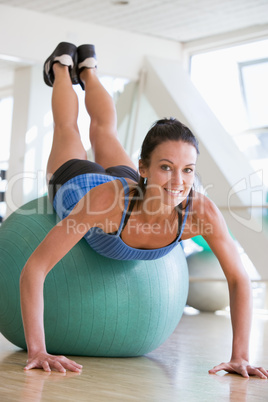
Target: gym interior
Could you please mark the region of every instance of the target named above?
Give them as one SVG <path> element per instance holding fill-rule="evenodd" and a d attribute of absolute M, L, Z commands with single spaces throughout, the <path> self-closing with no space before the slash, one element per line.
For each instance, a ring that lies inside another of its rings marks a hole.
<path fill-rule="evenodd" d="M 49 0 L 45 2 L 24 0 L 0 0 L 0 165 L 0 225 L 25 204 L 46 196 L 46 165 L 52 142 L 53 126 L 51 107 L 51 89 L 43 83 L 43 62 L 59 42 L 64 41 L 80 44 L 95 43 L 98 60 L 98 74 L 101 81 L 114 100 L 118 118 L 118 135 L 121 143 L 137 166 L 143 137 L 155 120 L 165 117 L 176 117 L 190 128 L 199 139 L 200 153 L 197 166 L 196 188 L 214 201 L 224 217 L 251 281 L 253 298 L 253 316 L 250 343 L 250 359 L 252 364 L 268 368 L 268 276 L 267 259 L 268 237 L 268 6 L 267 0 L 199 0 L 153 0 L 101 1 L 85 0 Z M 268 401 L 268 381 L 255 377 L 246 378 L 224 372 L 211 375 L 207 371 L 217 364 L 230 358 L 232 339 L 228 286 L 219 263 L 209 247 L 199 235 L 182 243 L 188 267 L 188 292 L 179 323 L 164 342 L 141 357 L 77 356 L 76 361 L 83 365 L 82 373 L 46 373 L 41 370 L 23 371 L 28 354 L 0 333 L 0 400 L 4 402 L 15 401 L 171 401 L 242 401 Z M 82 108 L 77 119 L 82 139 L 90 161 L 92 156 L 88 135 L 89 118 Z M 0 293 L 0 322 L 6 313 L 6 302 Z M 80 86 L 74 86 L 82 105 L 84 94 Z"/>

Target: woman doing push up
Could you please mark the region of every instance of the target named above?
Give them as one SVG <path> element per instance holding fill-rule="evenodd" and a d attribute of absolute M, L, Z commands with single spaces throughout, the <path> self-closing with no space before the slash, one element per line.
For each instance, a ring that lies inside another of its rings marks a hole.
<path fill-rule="evenodd" d="M 49 196 L 61 221 L 52 229 L 30 257 L 23 269 L 20 282 L 22 314 L 28 353 L 28 360 L 25 369 L 41 368 L 46 371 L 81 371 L 82 366 L 65 357 L 47 354 L 43 321 L 43 287 L 46 275 L 83 236 L 92 248 L 106 257 L 121 260 L 146 260 L 160 258 L 179 245 L 180 241 L 199 235 L 203 236 L 218 259 L 228 282 L 233 333 L 232 351 L 230 361 L 216 366 L 209 373 L 225 370 L 230 373 L 238 373 L 245 377 L 252 375 L 267 379 L 268 373 L 264 368 L 249 365 L 249 342 L 252 308 L 250 281 L 241 263 L 239 255 L 221 214 L 213 202 L 193 189 L 198 151 L 197 140 L 188 128 L 175 119 L 165 119 L 157 121 L 148 132 L 142 145 L 138 171 L 117 138 L 117 125 L 115 108 L 111 98 L 98 79 L 96 71 L 97 61 L 93 45 L 76 46 L 62 41 L 44 64 L 44 81 L 52 88 L 52 106 L 54 121 L 54 134 L 52 147 L 47 166 Z M 94 163 L 87 160 L 87 155 L 81 141 L 77 124 L 78 112 L 78 98 L 72 86 L 78 82 L 85 91 L 85 105 L 90 118 L 90 140 L 95 159 Z"/>

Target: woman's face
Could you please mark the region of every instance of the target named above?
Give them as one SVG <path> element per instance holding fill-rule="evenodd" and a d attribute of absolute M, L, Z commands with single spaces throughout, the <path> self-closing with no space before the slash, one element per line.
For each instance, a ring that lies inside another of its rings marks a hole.
<path fill-rule="evenodd" d="M 144 168 L 140 162 L 140 173 L 143 178 L 147 177 L 146 197 L 161 198 L 162 203 L 169 206 L 174 207 L 186 199 L 194 182 L 195 168 L 197 157 L 197 151 L 193 145 L 180 141 L 165 141 L 156 147 L 151 155 L 150 167 Z"/>

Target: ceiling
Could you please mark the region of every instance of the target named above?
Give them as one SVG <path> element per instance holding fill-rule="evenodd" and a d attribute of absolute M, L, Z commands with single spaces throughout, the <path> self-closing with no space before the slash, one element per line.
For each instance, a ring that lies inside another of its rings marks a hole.
<path fill-rule="evenodd" d="M 227 34 L 232 37 L 244 30 L 251 35 L 250 31 L 268 31 L 268 0 L 44 0 L 0 0 L 0 5 L 32 11 L 54 17 L 54 16 L 88 23 L 140 34 L 189 44 L 193 41 L 205 39 L 209 42 L 210 37 Z M 7 59 L 0 57 L 0 71 L 7 73 L 26 63 L 22 61 Z M 6 85 L 4 81 L 0 86 Z"/>
<path fill-rule="evenodd" d="M 124 0 L 35 0 L 0 0 L 0 4 L 31 10 L 37 12 L 104 26 L 181 42 L 187 42 L 207 37 L 262 25 L 268 23 L 268 0 Z"/>

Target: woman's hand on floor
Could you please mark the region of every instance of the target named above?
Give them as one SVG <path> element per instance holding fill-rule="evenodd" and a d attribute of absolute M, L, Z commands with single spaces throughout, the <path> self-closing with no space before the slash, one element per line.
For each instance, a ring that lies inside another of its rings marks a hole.
<path fill-rule="evenodd" d="M 240 359 L 238 360 L 232 360 L 228 363 L 222 363 L 214 367 L 213 369 L 209 370 L 209 374 L 215 374 L 220 371 L 223 370 L 227 371 L 229 373 L 235 374 L 239 374 L 245 378 L 247 378 L 250 376 L 256 376 L 263 379 L 268 379 L 268 371 L 262 367 L 255 367 L 250 365 L 248 361 Z"/>
<path fill-rule="evenodd" d="M 63 356 L 57 356 L 51 355 L 47 353 L 39 353 L 34 356 L 28 359 L 27 364 L 23 370 L 28 370 L 36 368 L 41 369 L 47 372 L 54 370 L 59 372 L 64 373 L 68 370 L 74 372 L 82 372 L 82 366 L 71 360 Z"/>

